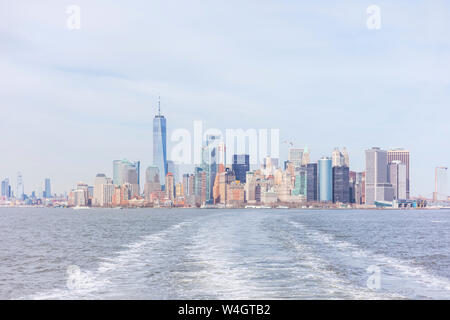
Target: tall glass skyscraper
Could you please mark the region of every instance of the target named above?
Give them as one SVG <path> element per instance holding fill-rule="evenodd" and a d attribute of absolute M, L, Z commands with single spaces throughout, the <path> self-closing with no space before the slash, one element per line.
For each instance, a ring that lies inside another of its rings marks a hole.
<path fill-rule="evenodd" d="M 50 179 L 48 178 L 46 178 L 45 181 L 45 186 L 44 197 L 47 198 L 52 198 L 51 187 Z"/>
<path fill-rule="evenodd" d="M 308 163 L 307 166 L 307 201 L 309 202 L 318 200 L 318 197 L 317 192 L 318 194 L 317 178 L 318 174 L 317 173 L 317 163 Z"/>
<path fill-rule="evenodd" d="M 168 171 L 167 164 L 167 157 L 166 142 L 167 144 L 166 135 L 166 120 L 164 116 L 160 112 L 160 104 L 158 101 L 158 115 L 156 115 L 153 121 L 153 165 L 158 167 L 160 175 L 160 180 L 163 191 L 165 187 L 165 177 Z"/>
<path fill-rule="evenodd" d="M 236 176 L 236 180 L 238 180 L 242 182 L 242 183 L 246 183 L 246 174 L 250 169 L 249 159 L 249 155 L 245 154 L 239 155 L 235 154 L 234 156 L 233 154 L 233 160 L 232 169 L 234 172 Z"/>
<path fill-rule="evenodd" d="M 323 157 L 318 162 L 318 183 L 319 197 L 319 201 L 327 202 L 332 201 L 332 162 L 331 158 Z"/>

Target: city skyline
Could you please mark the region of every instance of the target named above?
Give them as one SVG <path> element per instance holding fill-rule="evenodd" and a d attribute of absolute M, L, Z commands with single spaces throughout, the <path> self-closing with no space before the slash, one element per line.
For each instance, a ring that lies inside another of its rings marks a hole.
<path fill-rule="evenodd" d="M 364 170 L 364 150 L 376 146 L 389 150 L 401 145 L 411 152 L 411 196 L 429 196 L 434 190 L 434 169 L 438 166 L 449 166 L 450 152 L 444 137 L 449 135 L 449 56 L 448 41 L 443 30 L 450 30 L 449 4 L 445 2 L 397 4 L 382 2 L 382 26 L 380 30 L 368 30 L 366 24 L 368 3 L 331 3 L 324 5 L 272 2 L 212 4 L 180 3 L 177 11 L 162 1 L 143 5 L 140 13 L 117 4 L 104 5 L 80 0 L 82 26 L 79 31 L 67 30 L 65 6 L 56 1 L 36 4 L 9 4 L 0 11 L 2 102 L 0 124 L 5 134 L 1 146 L 6 151 L 0 164 L 0 180 L 7 178 L 16 193 L 17 171 L 22 173 L 25 194 L 44 189 L 44 179 L 50 177 L 53 193 L 63 193 L 80 180 L 93 184 L 95 175 L 100 172 L 113 176 L 109 165 L 113 159 L 139 159 L 144 169 L 152 164 L 152 119 L 157 111 L 158 96 L 162 95 L 164 115 L 170 120 L 167 130 L 169 147 L 171 132 L 178 128 L 192 129 L 192 121 L 204 120 L 208 127 L 280 128 L 281 158 L 286 160 L 288 145 L 281 142 L 287 140 L 299 148 L 310 147 L 312 162 L 331 154 L 335 146 L 346 146 L 351 158 L 351 170 Z M 141 33 L 146 33 L 151 40 L 143 43 Z"/>

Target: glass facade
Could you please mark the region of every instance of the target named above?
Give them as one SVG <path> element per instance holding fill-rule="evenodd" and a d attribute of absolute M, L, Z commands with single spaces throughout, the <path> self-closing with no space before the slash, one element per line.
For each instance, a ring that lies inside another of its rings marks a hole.
<path fill-rule="evenodd" d="M 158 167 L 160 175 L 160 182 L 164 191 L 165 177 L 168 171 L 167 165 L 166 134 L 166 120 L 164 116 L 160 114 L 156 115 L 153 121 L 153 165 Z"/>
<path fill-rule="evenodd" d="M 232 170 L 234 171 L 236 178 L 236 180 L 238 180 L 242 183 L 246 183 L 246 173 L 250 170 L 249 155 L 245 154 L 241 155 L 233 155 L 233 159 Z"/>
<path fill-rule="evenodd" d="M 328 202 L 332 201 L 332 162 L 331 158 L 321 158 L 318 162 L 318 183 L 319 197 L 319 201 L 324 202 Z"/>
<path fill-rule="evenodd" d="M 333 202 L 350 203 L 350 197 L 349 174 L 349 168 L 345 166 L 336 166 L 332 168 L 333 172 Z"/>
<path fill-rule="evenodd" d="M 317 168 L 317 164 L 315 163 L 311 163 L 307 164 L 307 201 L 312 202 L 317 201 L 318 199 L 318 186 L 317 179 L 318 175 Z"/>

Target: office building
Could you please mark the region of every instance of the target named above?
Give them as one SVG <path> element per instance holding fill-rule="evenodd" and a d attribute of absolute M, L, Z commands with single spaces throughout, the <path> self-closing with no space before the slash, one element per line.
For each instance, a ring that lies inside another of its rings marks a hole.
<path fill-rule="evenodd" d="M 406 199 L 410 199 L 410 153 L 408 150 L 401 148 L 393 148 L 395 149 L 388 150 L 387 156 L 388 164 L 393 162 L 394 161 L 399 161 L 405 164 L 406 166 Z"/>
<path fill-rule="evenodd" d="M 328 157 L 324 157 L 318 160 L 318 195 L 319 201 L 324 202 L 330 202 L 333 200 L 332 187 L 333 178 L 332 169 L 332 159 Z"/>
<path fill-rule="evenodd" d="M 246 175 L 249 170 L 250 170 L 249 155 L 248 154 L 236 155 L 237 154 L 233 155 L 233 159 L 232 170 L 233 170 L 236 177 L 236 180 L 240 181 L 241 183 L 245 183 L 246 181 Z"/>
<path fill-rule="evenodd" d="M 45 185 L 44 198 L 52 198 L 51 187 L 51 183 L 49 178 L 46 178 L 45 181 Z"/>
<path fill-rule="evenodd" d="M 407 199 L 407 168 L 406 164 L 398 160 L 394 160 L 388 164 L 388 175 L 389 183 L 391 183 L 394 191 L 393 195 L 393 199 L 398 200 L 403 200 Z"/>
<path fill-rule="evenodd" d="M 333 202 L 338 203 L 350 203 L 350 197 L 349 192 L 350 194 L 349 177 L 349 168 L 345 166 L 335 166 L 332 168 L 333 182 Z"/>
<path fill-rule="evenodd" d="M 304 149 L 300 148 L 290 148 L 289 151 L 288 157 L 288 161 L 294 164 L 295 167 L 299 167 L 302 165 L 302 161 L 303 157 Z"/>
<path fill-rule="evenodd" d="M 317 163 L 308 163 L 307 166 L 307 201 L 309 202 L 313 202 L 318 201 L 318 180 Z"/>
<path fill-rule="evenodd" d="M 166 125 L 166 121 L 165 116 L 161 115 L 160 108 L 160 101 L 158 101 L 158 114 L 154 117 L 153 124 L 153 165 L 159 168 L 160 177 L 164 177 L 161 180 L 162 190 L 164 190 L 165 184 L 165 178 L 168 172 L 167 163 L 167 150 Z"/>
<path fill-rule="evenodd" d="M 366 165 L 365 188 L 365 203 L 368 205 L 373 205 L 376 201 L 381 202 L 388 202 L 393 200 L 394 192 L 392 185 L 388 180 L 388 170 L 387 151 L 386 151 L 376 147 L 365 151 Z"/>

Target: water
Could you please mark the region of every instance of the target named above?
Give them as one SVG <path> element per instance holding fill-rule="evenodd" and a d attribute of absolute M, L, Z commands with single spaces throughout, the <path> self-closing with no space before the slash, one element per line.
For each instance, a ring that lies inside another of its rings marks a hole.
<path fill-rule="evenodd" d="M 243 210 L 155 209 L 136 209 L 124 210 L 100 209 L 84 210 L 33 208 L 0 208 L 0 299 L 450 299 L 450 211 L 378 211 L 336 210 L 332 211 L 247 209 Z"/>

